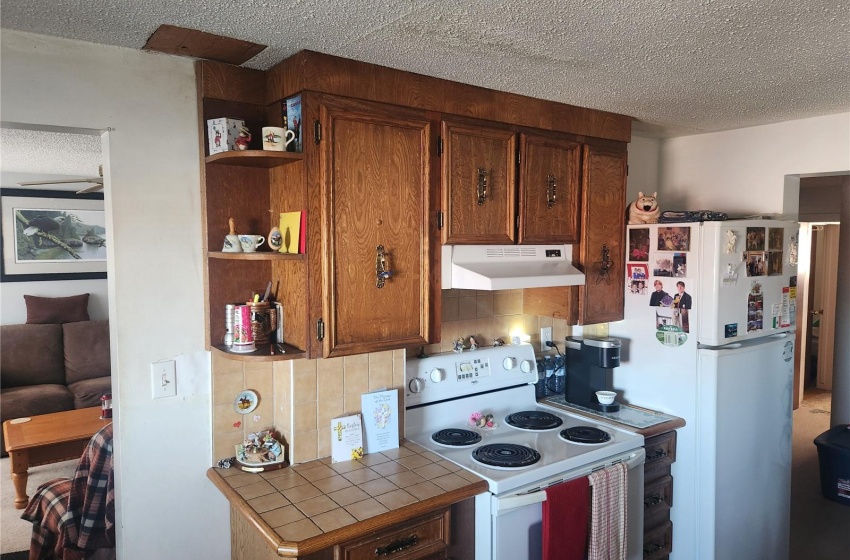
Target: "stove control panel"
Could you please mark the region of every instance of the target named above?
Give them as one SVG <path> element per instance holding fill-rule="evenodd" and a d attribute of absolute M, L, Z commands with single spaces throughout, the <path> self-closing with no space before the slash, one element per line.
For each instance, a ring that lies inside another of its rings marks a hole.
<path fill-rule="evenodd" d="M 421 358 L 412 358 L 407 361 L 405 377 L 405 404 L 409 406 L 474 394 L 537 381 L 537 375 L 533 349 L 529 344 L 489 347 L 461 353 L 448 352 Z"/>
<path fill-rule="evenodd" d="M 490 366 L 488 358 L 477 358 L 456 363 L 456 380 L 460 382 L 468 382 L 477 380 L 490 375 Z"/>

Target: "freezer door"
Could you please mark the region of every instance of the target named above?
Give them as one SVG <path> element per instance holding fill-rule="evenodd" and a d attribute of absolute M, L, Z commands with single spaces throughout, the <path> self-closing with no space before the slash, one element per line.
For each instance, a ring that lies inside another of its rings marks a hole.
<path fill-rule="evenodd" d="M 796 320 L 796 255 L 799 224 L 772 220 L 736 220 L 703 223 L 700 250 L 700 288 L 695 306 L 698 310 L 698 336 L 700 344 L 716 346 L 793 330 Z"/>
<path fill-rule="evenodd" d="M 792 389 L 794 342 L 793 335 L 781 334 L 762 339 L 733 344 L 731 349 L 699 349 L 698 366 L 697 465 L 697 533 L 698 559 L 735 560 L 745 558 L 769 558 L 773 560 L 788 560 L 789 551 L 792 406 Z"/>

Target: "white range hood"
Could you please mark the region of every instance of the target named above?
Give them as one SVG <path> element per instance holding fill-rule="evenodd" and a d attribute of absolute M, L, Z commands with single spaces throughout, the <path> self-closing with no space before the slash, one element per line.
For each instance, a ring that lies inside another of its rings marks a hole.
<path fill-rule="evenodd" d="M 581 285 L 585 285 L 585 275 L 571 264 L 572 254 L 572 246 L 568 245 L 443 245 L 442 250 L 442 288 L 493 290 Z"/>

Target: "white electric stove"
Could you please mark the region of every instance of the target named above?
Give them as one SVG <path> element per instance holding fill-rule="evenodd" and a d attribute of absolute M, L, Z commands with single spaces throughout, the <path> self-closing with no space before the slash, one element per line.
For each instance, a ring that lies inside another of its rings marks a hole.
<path fill-rule="evenodd" d="M 489 493 L 476 498 L 476 560 L 540 559 L 542 506 L 547 486 L 589 474 L 594 470 L 622 461 L 629 466 L 628 540 L 630 558 L 642 558 L 643 474 L 643 436 L 607 424 L 538 403 L 535 398 L 536 364 L 532 347 L 526 344 L 484 348 L 460 353 L 451 352 L 407 360 L 405 380 L 406 438 L 488 481 Z M 492 426 L 479 427 L 474 421 L 476 413 L 483 417 L 492 416 Z"/>

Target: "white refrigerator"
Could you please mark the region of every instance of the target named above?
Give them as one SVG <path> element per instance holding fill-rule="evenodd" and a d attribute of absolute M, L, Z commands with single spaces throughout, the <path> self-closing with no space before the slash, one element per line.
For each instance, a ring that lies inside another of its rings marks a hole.
<path fill-rule="evenodd" d="M 677 432 L 677 458 L 673 465 L 674 501 L 671 512 L 674 534 L 672 559 L 686 560 L 788 559 L 789 550 L 792 398 L 798 223 L 770 220 L 734 220 L 728 221 L 630 225 L 627 229 L 625 320 L 609 324 L 610 335 L 622 339 L 621 366 L 613 370 L 613 385 L 625 402 L 684 417 L 686 425 Z"/>

